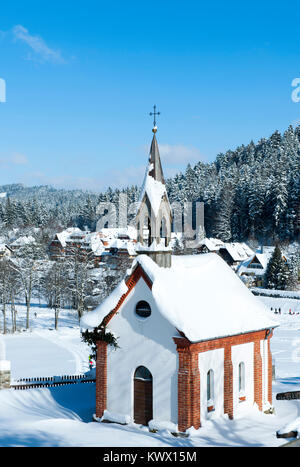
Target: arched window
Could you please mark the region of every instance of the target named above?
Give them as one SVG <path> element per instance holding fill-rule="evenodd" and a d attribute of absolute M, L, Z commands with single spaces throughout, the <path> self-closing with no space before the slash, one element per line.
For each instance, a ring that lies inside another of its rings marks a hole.
<path fill-rule="evenodd" d="M 207 398 L 208 404 L 209 406 L 213 405 L 214 395 L 214 373 L 212 369 L 210 369 L 207 374 Z"/>
<path fill-rule="evenodd" d="M 135 311 L 138 316 L 142 318 L 146 318 L 150 316 L 151 314 L 151 308 L 148 302 L 141 300 L 143 301 L 139 301 L 136 305 Z"/>
<path fill-rule="evenodd" d="M 134 376 L 135 379 L 141 379 L 147 381 L 152 381 L 152 375 L 150 371 L 145 367 L 143 366 L 139 366 L 136 370 Z"/>
<path fill-rule="evenodd" d="M 161 221 L 160 232 L 160 238 L 162 241 L 163 239 L 166 247 L 167 245 L 167 233 L 166 220 L 164 216 Z"/>
<path fill-rule="evenodd" d="M 150 219 L 147 215 L 144 219 L 143 230 L 143 234 L 142 232 L 143 238 L 143 243 L 150 247 L 151 243 L 151 226 Z"/>
<path fill-rule="evenodd" d="M 244 393 L 245 389 L 245 366 L 244 362 L 240 362 L 239 365 L 239 394 Z"/>

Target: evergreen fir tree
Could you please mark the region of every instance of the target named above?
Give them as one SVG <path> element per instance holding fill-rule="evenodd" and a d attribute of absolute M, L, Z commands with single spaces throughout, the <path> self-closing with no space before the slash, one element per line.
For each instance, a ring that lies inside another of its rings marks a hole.
<path fill-rule="evenodd" d="M 264 284 L 265 288 L 280 290 L 286 290 L 290 283 L 291 275 L 290 270 L 287 263 L 283 257 L 280 247 L 277 244 L 268 264 L 264 279 Z"/>

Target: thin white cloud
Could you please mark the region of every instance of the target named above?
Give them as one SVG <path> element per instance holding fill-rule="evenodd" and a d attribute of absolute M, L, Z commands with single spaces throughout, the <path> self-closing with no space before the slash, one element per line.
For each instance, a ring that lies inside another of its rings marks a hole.
<path fill-rule="evenodd" d="M 28 159 L 26 155 L 19 153 L 14 153 L 9 156 L 1 157 L 0 158 L 0 165 L 5 167 L 18 166 L 23 166 L 28 164 Z"/>
<path fill-rule="evenodd" d="M 25 176 L 24 183 L 45 184 L 53 186 L 57 188 L 75 189 L 79 189 L 97 192 L 104 191 L 110 186 L 112 188 L 124 188 L 133 185 L 141 186 L 143 179 L 146 165 L 138 167 L 132 167 L 122 170 L 112 170 L 105 172 L 102 176 L 96 177 L 80 177 L 68 175 L 49 176 L 42 172 L 33 172 Z"/>
<path fill-rule="evenodd" d="M 20 25 L 17 25 L 12 28 L 12 33 L 15 40 L 18 40 L 26 44 L 35 55 L 29 54 L 27 58 L 30 60 L 36 60 L 37 58 L 41 60 L 56 63 L 64 63 L 65 61 L 61 55 L 60 51 L 52 49 L 48 46 L 44 40 L 39 36 L 30 34 L 28 30 L 24 26 Z"/>
<path fill-rule="evenodd" d="M 177 145 L 164 144 L 160 144 L 159 149 L 163 164 L 164 163 L 175 165 L 187 164 L 190 163 L 197 162 L 203 158 L 199 150 L 193 146 Z"/>
<path fill-rule="evenodd" d="M 81 189 L 96 192 L 105 191 L 108 187 L 121 189 L 133 185 L 141 186 L 143 181 L 147 163 L 147 157 L 145 157 L 143 163 L 138 166 L 131 166 L 123 169 L 113 168 L 104 172 L 100 172 L 99 175 L 83 177 L 65 174 L 50 175 L 42 171 L 30 172 L 23 174 L 23 182 L 27 184 L 50 185 L 57 188 L 74 189 Z M 198 149 L 192 146 L 161 144 L 159 146 L 165 177 L 172 177 L 177 173 L 185 170 L 187 163 L 194 163 L 204 159 Z M 15 162 L 21 164 L 23 158 L 19 155 L 14 157 Z M 146 145 L 144 149 L 146 153 Z"/>
<path fill-rule="evenodd" d="M 27 165 L 28 163 L 28 159 L 26 155 L 19 153 L 13 153 L 11 157 L 11 163 L 14 165 Z"/>

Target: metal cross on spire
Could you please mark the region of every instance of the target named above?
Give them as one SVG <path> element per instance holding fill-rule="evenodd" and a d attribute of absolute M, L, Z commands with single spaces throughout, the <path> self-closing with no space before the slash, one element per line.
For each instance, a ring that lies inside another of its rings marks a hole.
<path fill-rule="evenodd" d="M 151 116 L 153 115 L 154 117 L 153 124 L 155 128 L 156 126 L 156 116 L 161 114 L 159 113 L 161 112 L 156 112 L 156 105 L 153 106 L 154 111 L 149 113 L 150 117 Z"/>

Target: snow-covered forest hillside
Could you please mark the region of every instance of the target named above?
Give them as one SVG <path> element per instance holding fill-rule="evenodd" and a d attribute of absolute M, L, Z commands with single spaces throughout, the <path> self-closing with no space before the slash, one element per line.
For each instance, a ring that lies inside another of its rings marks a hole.
<path fill-rule="evenodd" d="M 290 127 L 281 135 L 277 130 L 268 138 L 263 138 L 256 143 L 252 142 L 217 156 L 215 161 L 211 163 L 198 162 L 195 166 L 188 166 L 185 172 L 167 180 L 168 195 L 171 203 L 176 201 L 180 203 L 201 201 L 205 203 L 205 227 L 207 236 L 220 238 L 224 241 L 242 241 L 255 239 L 263 245 L 299 239 L 300 231 L 300 127 Z M 0 221 L 3 228 L 34 226 L 39 227 L 52 227 L 55 231 L 70 226 L 87 227 L 94 231 L 97 219 L 96 207 L 100 201 L 109 201 L 115 203 L 118 210 L 119 194 L 123 193 L 128 195 L 128 203 L 137 201 L 140 188 L 136 186 L 128 187 L 121 190 L 109 188 L 105 193 L 95 193 L 78 190 L 55 189 L 49 186 L 25 187 L 19 184 L 0 186 Z"/>

